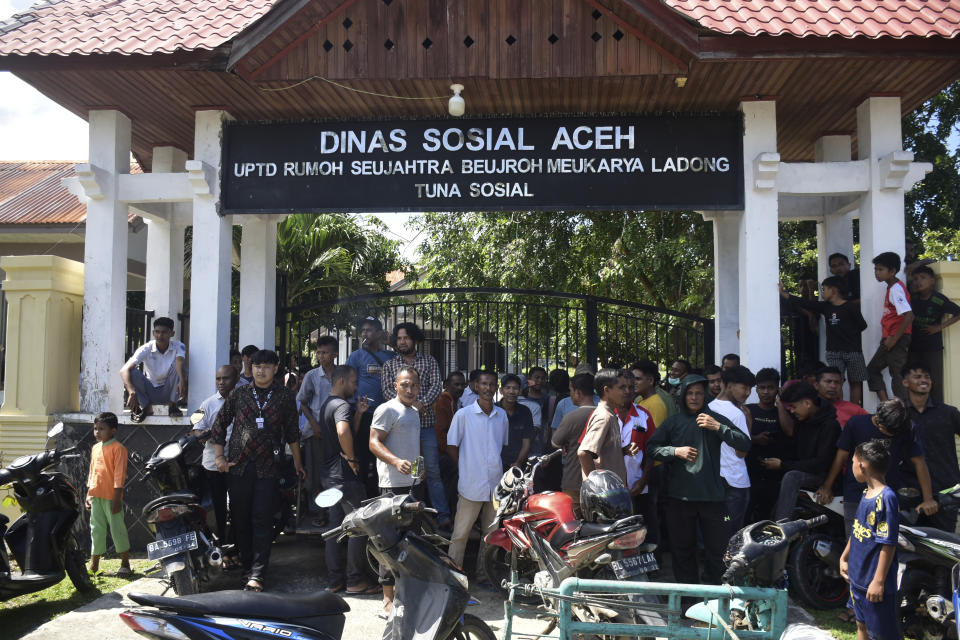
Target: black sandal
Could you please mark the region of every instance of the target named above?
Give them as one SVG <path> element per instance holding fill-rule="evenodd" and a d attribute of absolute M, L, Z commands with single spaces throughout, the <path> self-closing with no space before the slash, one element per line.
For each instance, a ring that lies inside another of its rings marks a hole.
<path fill-rule="evenodd" d="M 145 417 L 145 414 L 142 409 L 138 411 L 131 412 L 131 422 L 139 424 L 142 423 Z"/>
<path fill-rule="evenodd" d="M 243 588 L 244 591 L 263 592 L 264 588 L 262 579 L 258 577 L 250 577 Z"/>

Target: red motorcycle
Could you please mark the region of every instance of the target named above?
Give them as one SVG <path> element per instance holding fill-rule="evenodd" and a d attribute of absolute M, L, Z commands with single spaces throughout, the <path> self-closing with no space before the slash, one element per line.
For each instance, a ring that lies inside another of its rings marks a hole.
<path fill-rule="evenodd" d="M 511 564 L 515 562 L 520 580 L 545 588 L 557 587 L 566 578 L 576 575 L 589 578 L 646 580 L 646 574 L 659 569 L 653 554 L 654 545 L 645 545 L 646 530 L 642 516 L 632 514 L 632 505 L 629 492 L 617 475 L 607 471 L 594 471 L 584 482 L 581 498 L 585 519 L 575 518 L 572 499 L 564 493 L 550 492 L 534 493 L 533 478 L 540 466 L 560 454 L 559 450 L 541 457 L 531 457 L 527 462 L 525 472 L 514 466 L 505 473 L 494 495 L 498 528 L 485 537 L 486 546 L 481 559 L 483 571 L 493 586 L 502 586 L 510 578 Z"/>

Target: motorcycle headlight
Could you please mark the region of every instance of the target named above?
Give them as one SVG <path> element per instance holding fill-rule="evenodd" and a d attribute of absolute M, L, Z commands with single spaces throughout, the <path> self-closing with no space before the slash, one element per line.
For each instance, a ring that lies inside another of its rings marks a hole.
<path fill-rule="evenodd" d="M 469 584 L 467 576 L 457 571 L 451 570 L 451 572 L 454 577 L 462 587 L 466 590 L 468 590 L 468 586 Z"/>

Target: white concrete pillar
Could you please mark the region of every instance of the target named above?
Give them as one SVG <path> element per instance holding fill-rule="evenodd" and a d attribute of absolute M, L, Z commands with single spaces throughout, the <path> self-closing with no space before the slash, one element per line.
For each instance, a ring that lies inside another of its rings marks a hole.
<path fill-rule="evenodd" d="M 830 276 L 828 257 L 833 253 L 844 253 L 854 265 L 853 244 L 853 212 L 841 213 L 825 212 L 824 219 L 817 224 L 818 276 L 820 281 Z M 815 162 L 847 162 L 851 160 L 851 135 L 830 135 L 819 138 L 815 144 Z"/>
<path fill-rule="evenodd" d="M 778 164 L 776 130 L 776 106 L 774 101 L 761 100 L 741 103 L 740 107 L 744 115 L 743 165 L 745 186 L 743 214 L 739 222 L 739 248 L 738 255 L 740 354 L 743 363 L 754 371 L 767 367 L 780 368 L 780 324 L 778 284 L 779 276 L 778 233 L 778 194 L 775 182 L 775 174 Z"/>
<path fill-rule="evenodd" d="M 185 206 L 181 204 L 170 203 L 163 206 L 167 209 L 166 218 L 147 218 L 148 231 L 147 235 L 145 309 L 155 311 L 155 317 L 165 316 L 174 319 L 176 335 L 182 335 L 182 327 L 177 316 L 183 309 L 184 247 L 184 235 L 186 224 L 175 214 Z M 185 172 L 186 152 L 171 146 L 153 147 L 152 173 L 180 173 Z"/>
<path fill-rule="evenodd" d="M 739 234 L 742 212 L 736 211 L 721 211 L 704 216 L 713 222 L 715 335 L 715 358 L 718 362 L 725 353 L 740 353 L 739 332 Z"/>
<path fill-rule="evenodd" d="M 239 311 L 239 343 L 241 347 L 252 343 L 264 349 L 275 349 L 276 319 L 276 269 L 277 221 L 275 217 L 248 216 L 242 219 L 241 271 Z"/>
<path fill-rule="evenodd" d="M 226 112 L 218 110 L 204 110 L 196 112 L 194 160 L 202 162 L 207 183 L 205 188 L 199 188 L 193 200 L 193 235 L 190 304 L 190 325 L 188 350 L 189 372 L 189 407 L 194 408 L 215 391 L 215 371 L 219 365 L 228 363 L 231 295 L 232 219 L 219 216 L 220 201 L 221 145 L 224 125 L 231 118 Z"/>
<path fill-rule="evenodd" d="M 871 97 L 860 104 L 857 110 L 858 158 L 869 162 L 870 180 L 869 191 L 862 197 L 859 215 L 861 258 L 861 310 L 869 326 L 863 333 L 863 348 L 865 357 L 868 361 L 881 341 L 881 328 L 880 321 L 885 290 L 885 285 L 876 281 L 873 274 L 872 260 L 879 252 L 892 251 L 903 257 L 905 234 L 904 209 L 904 191 L 902 183 L 895 187 L 896 181 L 888 181 L 889 167 L 885 166 L 891 155 L 902 150 L 900 98 L 894 97 Z M 872 409 L 877 395 L 864 391 L 865 408 Z"/>
<path fill-rule="evenodd" d="M 121 411 L 123 386 L 118 373 L 124 361 L 124 343 L 126 316 L 128 225 L 127 206 L 117 200 L 118 175 L 130 172 L 131 123 L 128 117 L 116 110 L 98 110 L 89 112 L 89 163 L 93 169 L 99 193 L 88 201 L 85 226 L 84 271 L 84 294 L 82 332 L 82 362 L 80 382 L 81 410 L 86 412 Z"/>

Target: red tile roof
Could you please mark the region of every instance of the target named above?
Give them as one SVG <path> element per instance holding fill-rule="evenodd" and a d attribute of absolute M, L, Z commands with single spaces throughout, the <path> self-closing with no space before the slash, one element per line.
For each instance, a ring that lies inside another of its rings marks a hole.
<path fill-rule="evenodd" d="M 43 0 L 28 10 L 0 23 L 0 55 L 147 54 L 214 49 L 228 42 L 256 22 L 283 0 Z M 960 31 L 960 2 L 956 0 L 659 0 L 679 14 L 694 21 L 704 29 L 724 34 L 856 37 L 877 38 L 884 37 L 901 38 L 909 36 L 954 38 Z"/>
<path fill-rule="evenodd" d="M 29 54 L 52 55 L 88 54 L 147 54 L 215 48 L 228 41 L 263 16 L 279 0 L 45 0 L 6 21 L 0 21 L 0 55 L 24 55 Z"/>
<path fill-rule="evenodd" d="M 882 37 L 901 38 L 911 36 L 952 38 L 960 34 L 960 3 L 956 0 L 663 0 L 665 4 L 709 30 L 725 34 L 743 33 L 747 35 L 833 36 L 878 38 Z"/>
<path fill-rule="evenodd" d="M 75 177 L 74 162 L 33 161 L 15 162 L 0 161 L 0 224 L 75 224 L 85 221 L 86 205 L 82 203 L 62 185 L 61 179 Z M 140 167 L 134 163 L 131 167 L 131 173 L 141 173 Z"/>

